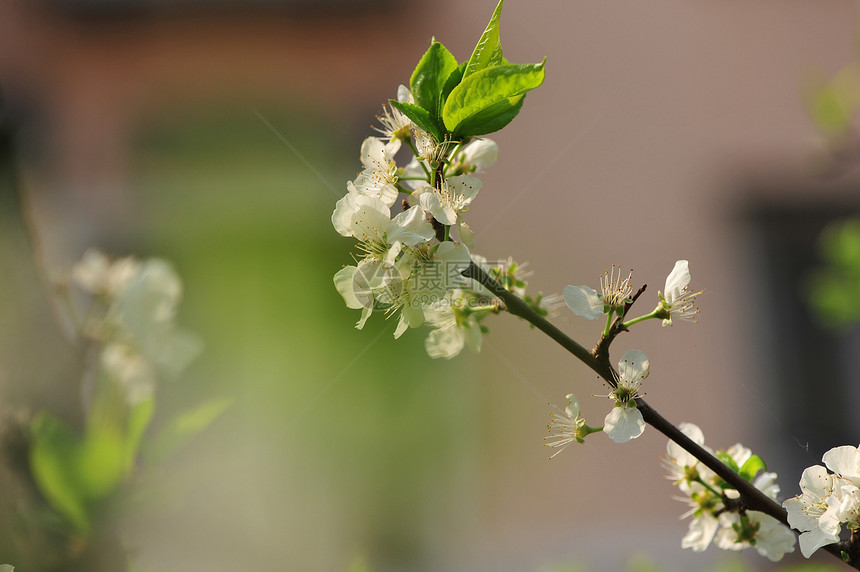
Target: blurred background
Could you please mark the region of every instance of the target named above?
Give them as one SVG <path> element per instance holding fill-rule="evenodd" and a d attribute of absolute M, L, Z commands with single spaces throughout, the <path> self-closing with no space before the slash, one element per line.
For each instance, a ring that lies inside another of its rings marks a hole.
<path fill-rule="evenodd" d="M 392 324 L 375 316 L 362 332 L 330 281 L 353 247 L 331 229 L 330 212 L 360 168 L 359 148 L 385 103 L 408 78 L 433 36 L 466 60 L 495 6 L 495 1 L 339 0 L 11 0 L 0 4 L 0 91 L 8 144 L 0 216 L 0 388 L 5 412 L 51 410 L 73 423 L 81 418 L 80 378 L 71 372 L 76 358 L 53 317 L 50 281 L 93 246 L 115 255 L 158 256 L 172 261 L 185 284 L 180 323 L 203 338 L 206 350 L 180 382 L 159 387 L 155 425 L 203 398 L 229 397 L 234 403 L 207 431 L 142 484 L 146 502 L 128 502 L 116 524 L 140 571 L 526 571 L 703 570 L 726 563 L 755 570 L 774 569 L 755 553 L 738 557 L 712 548 L 703 555 L 679 549 L 688 524 L 659 463 L 666 441 L 654 430 L 623 446 L 597 436 L 549 461 L 543 443 L 549 401 L 563 407 L 566 393 L 581 395 L 585 419 L 597 426 L 608 409 L 596 376 L 542 335 L 507 315 L 491 320 L 482 353 L 439 362 L 425 356 L 423 331 L 411 330 L 395 343 Z M 653 372 L 644 387 L 649 402 L 673 422 L 695 421 L 715 449 L 743 442 L 779 473 L 784 497 L 796 495 L 800 473 L 832 446 L 859 442 L 857 328 L 824 326 L 808 306 L 810 275 L 826 262 L 818 245 L 825 225 L 858 212 L 860 180 L 850 168 L 828 169 L 821 134 L 808 110 L 814 87 L 857 59 L 858 6 L 849 0 L 761 0 L 757 2 L 508 0 L 500 23 L 505 55 L 515 62 L 547 61 L 547 78 L 509 128 L 492 136 L 500 146 L 500 161 L 481 177 L 486 184 L 468 216 L 480 255 L 531 263 L 531 289 L 560 293 L 566 284 L 591 284 L 612 264 L 634 268 L 634 284 L 649 284 L 636 315 L 651 310 L 675 259 L 689 258 L 702 313 L 699 325 L 644 323 L 614 344 L 613 362 L 628 348 L 650 355 Z M 0 560 L 33 571 L 9 536 L 18 524 L 10 470 L 3 470 Z M 589 348 L 601 326 L 564 314 L 554 322 Z"/>

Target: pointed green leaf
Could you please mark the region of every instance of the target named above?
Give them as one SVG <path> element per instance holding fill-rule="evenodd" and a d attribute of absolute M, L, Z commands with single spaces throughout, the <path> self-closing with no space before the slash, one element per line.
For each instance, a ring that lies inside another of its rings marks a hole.
<path fill-rule="evenodd" d="M 462 62 L 456 69 L 451 72 L 445 82 L 440 99 L 440 120 L 441 118 L 441 111 L 451 92 L 463 79 L 463 75 L 467 62 Z"/>
<path fill-rule="evenodd" d="M 57 419 L 43 413 L 35 418 L 31 426 L 30 467 L 35 483 L 50 505 L 62 515 L 81 533 L 87 533 L 89 529 L 89 518 L 86 506 L 72 469 L 75 457 L 81 446 L 80 440 L 67 426 Z"/>
<path fill-rule="evenodd" d="M 437 121 L 435 121 L 428 111 L 418 105 L 392 100 L 388 100 L 391 105 L 403 113 L 414 123 L 421 129 L 429 133 L 438 141 L 443 141 L 442 130 Z"/>
<path fill-rule="evenodd" d="M 483 136 L 500 130 L 512 121 L 520 111 L 524 103 L 525 95 L 513 99 L 500 102 L 481 111 L 462 123 L 460 127 L 456 130 L 456 135 L 462 137 Z"/>
<path fill-rule="evenodd" d="M 443 44 L 434 41 L 419 62 L 411 77 L 410 88 L 416 103 L 430 113 L 432 117 L 438 118 L 441 110 L 440 103 L 443 90 L 447 79 L 459 67 L 456 58 L 447 50 Z"/>
<path fill-rule="evenodd" d="M 469 59 L 463 75 L 464 79 L 481 70 L 502 64 L 502 50 L 500 42 L 499 25 L 499 21 L 503 5 L 503 0 L 500 0 L 485 30 L 480 38 Z"/>
<path fill-rule="evenodd" d="M 746 480 L 752 482 L 755 476 L 761 471 L 766 471 L 766 466 L 762 458 L 757 455 L 752 455 L 743 465 L 740 469 L 739 474 Z"/>
<path fill-rule="evenodd" d="M 482 70 L 464 78 L 452 91 L 443 107 L 442 116 L 445 127 L 448 131 L 461 136 L 483 135 L 496 131 L 511 121 L 519 111 L 525 93 L 541 85 L 545 76 L 544 62 L 537 64 L 511 64 L 498 66 Z"/>

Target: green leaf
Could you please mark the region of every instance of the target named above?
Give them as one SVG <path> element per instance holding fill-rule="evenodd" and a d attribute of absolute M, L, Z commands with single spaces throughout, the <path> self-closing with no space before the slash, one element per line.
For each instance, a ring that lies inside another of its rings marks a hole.
<path fill-rule="evenodd" d="M 78 485 L 82 496 L 89 501 L 104 499 L 114 492 L 125 476 L 125 435 L 119 426 L 108 424 L 91 424 L 88 428 L 82 446 L 75 458 L 74 468 Z"/>
<path fill-rule="evenodd" d="M 500 42 L 499 27 L 499 21 L 503 5 L 503 0 L 500 0 L 486 28 L 473 51 L 468 61 L 463 76 L 464 80 L 473 74 L 487 68 L 503 64 L 502 50 Z"/>
<path fill-rule="evenodd" d="M 442 130 L 438 122 L 434 120 L 430 113 L 422 107 L 405 102 L 401 102 L 394 100 L 389 100 L 390 104 L 402 112 L 414 123 L 423 130 L 429 133 L 438 141 L 443 141 Z"/>
<path fill-rule="evenodd" d="M 232 404 L 233 400 L 228 398 L 221 398 L 208 401 L 173 418 L 159 433 L 150 449 L 146 452 L 151 461 L 159 462 L 186 444 L 194 437 L 208 427 Z"/>
<path fill-rule="evenodd" d="M 90 524 L 86 505 L 72 468 L 75 463 L 75 458 L 81 446 L 80 438 L 58 419 L 43 413 L 35 418 L 31 426 L 30 467 L 35 483 L 50 505 L 66 518 L 79 532 L 85 533 L 89 531 Z"/>
<path fill-rule="evenodd" d="M 443 108 L 442 117 L 446 129 L 456 135 L 465 136 L 484 135 L 501 129 L 515 117 L 521 108 L 524 95 L 529 91 L 541 85 L 545 76 L 544 62 L 537 64 L 511 64 L 498 66 L 482 70 L 467 77 L 453 89 Z"/>
<path fill-rule="evenodd" d="M 715 455 L 726 465 L 733 471 L 737 474 L 740 470 L 737 464 L 734 460 L 729 454 L 724 451 L 717 451 Z"/>
<path fill-rule="evenodd" d="M 746 480 L 751 482 L 760 471 L 766 471 L 766 466 L 762 458 L 757 455 L 752 455 L 743 465 L 740 469 L 739 474 Z"/>
<path fill-rule="evenodd" d="M 453 71 L 449 75 L 444 84 L 440 99 L 440 120 L 441 118 L 441 109 L 444 108 L 444 105 L 453 89 L 462 81 L 464 72 L 467 62 L 463 62 Z"/>
<path fill-rule="evenodd" d="M 152 397 L 134 405 L 129 415 L 126 434 L 126 443 L 124 455 L 124 468 L 127 475 L 133 469 L 142 438 L 151 421 L 154 411 L 154 400 Z"/>
<path fill-rule="evenodd" d="M 430 113 L 433 118 L 438 118 L 441 110 L 441 99 L 444 87 L 448 78 L 458 67 L 457 59 L 441 43 L 434 41 L 422 57 L 412 75 L 410 82 L 410 88 L 416 103 Z"/>

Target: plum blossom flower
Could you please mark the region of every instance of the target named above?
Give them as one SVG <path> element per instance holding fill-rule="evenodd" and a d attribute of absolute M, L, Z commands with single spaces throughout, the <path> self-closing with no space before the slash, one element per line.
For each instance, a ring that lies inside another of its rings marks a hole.
<path fill-rule="evenodd" d="M 483 334 L 478 318 L 478 312 L 471 305 L 478 299 L 459 288 L 448 291 L 445 297 L 424 310 L 425 319 L 433 329 L 425 340 L 425 348 L 430 358 L 441 358 L 450 359 L 458 355 L 466 346 L 475 353 L 479 352 L 482 344 Z"/>
<path fill-rule="evenodd" d="M 658 294 L 660 301 L 655 312 L 657 317 L 663 318 L 662 326 L 673 326 L 673 317 L 688 321 L 695 322 L 699 311 L 694 305 L 693 300 L 704 291 L 689 292 L 689 284 L 691 280 L 689 269 L 689 264 L 687 260 L 678 260 L 666 280 L 664 290 Z"/>
<path fill-rule="evenodd" d="M 458 173 L 468 174 L 481 171 L 493 165 L 498 160 L 498 145 L 493 141 L 487 138 L 483 138 L 474 140 L 462 147 L 455 155 L 452 161 L 453 166 Z"/>
<path fill-rule="evenodd" d="M 391 219 L 389 207 L 379 199 L 350 192 L 338 201 L 332 215 L 333 226 L 343 236 L 357 238 L 360 242 L 360 248 L 365 252 L 366 256 L 382 260 L 391 265 L 404 246 L 413 246 L 431 239 L 435 234 L 421 207 L 414 206 Z"/>
<path fill-rule="evenodd" d="M 788 514 L 788 521 L 790 526 L 801 532 L 800 539 L 801 552 L 807 558 L 820 547 L 838 542 L 843 524 L 853 531 L 860 529 L 860 489 L 857 485 L 860 474 L 860 449 L 852 446 L 842 446 L 831 449 L 823 455 L 823 460 L 827 468 L 817 465 L 805 469 L 800 479 L 801 494 L 782 503 Z"/>
<path fill-rule="evenodd" d="M 410 136 L 413 125 L 410 119 L 403 113 L 393 106 L 387 106 L 383 105 L 383 116 L 376 116 L 382 125 L 382 128 L 373 128 L 382 134 L 383 138 L 390 141 L 398 141 L 407 139 Z M 397 101 L 405 103 L 414 103 L 414 99 L 411 93 L 407 87 L 401 84 L 398 88 L 397 95 Z"/>
<path fill-rule="evenodd" d="M 436 220 L 445 225 L 455 225 L 458 221 L 459 214 L 467 211 L 472 201 L 476 196 L 483 184 L 478 178 L 470 175 L 461 175 L 446 179 L 440 188 L 425 186 L 418 189 L 411 196 L 416 197 L 422 207 L 433 215 Z"/>
<path fill-rule="evenodd" d="M 563 451 L 571 442 L 584 443 L 584 439 L 590 432 L 585 421 L 580 415 L 580 402 L 574 394 L 567 394 L 568 404 L 564 411 L 560 411 L 557 407 L 553 406 L 554 410 L 550 412 L 550 420 L 547 426 L 547 431 L 551 434 L 544 438 L 546 447 L 560 448 L 548 458 L 551 459 Z"/>
<path fill-rule="evenodd" d="M 622 357 L 618 364 L 618 374 L 617 385 L 614 391 L 610 393 L 609 397 L 615 400 L 615 405 L 606 417 L 604 424 L 604 431 L 615 443 L 623 443 L 638 437 L 644 432 L 645 423 L 641 413 L 636 406 L 636 400 L 642 381 L 650 374 L 650 361 L 645 353 L 638 350 L 629 350 Z"/>
<path fill-rule="evenodd" d="M 662 463 L 667 472 L 667 477 L 680 487 L 685 494 L 690 494 L 690 486 L 694 479 L 700 478 L 707 480 L 715 474 L 700 462 L 697 458 L 670 439 L 667 444 L 667 454 L 662 459 Z M 704 444 L 704 436 L 702 431 L 696 424 L 685 422 L 679 425 L 679 429 L 695 443 L 710 451 Z"/>
<path fill-rule="evenodd" d="M 839 510 L 839 477 L 829 474 L 824 467 L 817 465 L 805 469 L 800 479 L 801 494 L 784 502 L 783 506 L 787 511 L 788 522 L 791 527 L 800 531 L 800 545 L 802 554 L 807 558 L 819 548 L 839 541 L 839 522 L 834 523 L 832 518 L 822 518 L 826 514 L 830 517 Z"/>
<path fill-rule="evenodd" d="M 353 182 L 347 182 L 348 192 L 377 198 L 386 204 L 389 208 L 396 202 L 399 192 L 397 186 L 398 176 L 394 156 L 400 145 L 400 141 L 395 139 L 386 144 L 378 137 L 367 137 L 362 144 L 360 156 L 364 168 Z"/>
<path fill-rule="evenodd" d="M 102 373 L 118 385 L 129 404 L 139 403 L 152 395 L 158 378 L 176 378 L 202 350 L 202 344 L 196 336 L 177 327 L 174 322 L 182 295 L 182 283 L 171 265 L 163 260 L 155 258 L 142 261 L 130 257 L 113 260 L 95 250 L 89 250 L 71 270 L 71 282 L 90 295 L 90 306 L 84 313 L 86 317 L 77 326 L 81 334 L 93 342 L 92 350 L 98 353 L 98 362 Z"/>
<path fill-rule="evenodd" d="M 577 286 L 567 285 L 564 290 L 564 298 L 569 308 L 577 315 L 593 320 L 610 313 L 631 301 L 632 289 L 630 282 L 632 278 L 632 270 L 624 278 L 620 266 L 612 265 L 611 270 L 607 269 L 601 277 L 600 282 L 601 289 L 600 293 L 585 285 Z"/>
<path fill-rule="evenodd" d="M 104 296 L 112 296 L 117 294 L 133 280 L 140 271 L 141 265 L 140 261 L 130 257 L 120 258 L 112 261 L 103 253 L 94 249 L 90 249 L 85 252 L 80 261 L 73 266 L 71 273 L 72 281 L 79 287 L 92 294 Z"/>
<path fill-rule="evenodd" d="M 794 551 L 796 539 L 794 534 L 775 518 L 764 513 L 756 511 L 747 511 L 742 515 L 727 513 L 721 514 L 719 519 L 721 527 L 715 536 L 714 541 L 720 549 L 738 551 L 753 546 L 760 555 L 774 561 L 779 561 L 786 554 Z"/>

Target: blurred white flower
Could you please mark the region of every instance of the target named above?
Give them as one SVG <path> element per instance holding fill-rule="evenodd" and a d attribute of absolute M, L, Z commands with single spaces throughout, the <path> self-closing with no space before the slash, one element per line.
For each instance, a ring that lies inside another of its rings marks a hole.
<path fill-rule="evenodd" d="M 79 287 L 91 294 L 102 296 L 111 296 L 115 295 L 132 281 L 140 270 L 141 264 L 138 260 L 128 257 L 122 258 L 112 261 L 103 253 L 94 249 L 89 249 L 84 254 L 81 260 L 74 265 L 71 272 L 72 281 Z"/>

